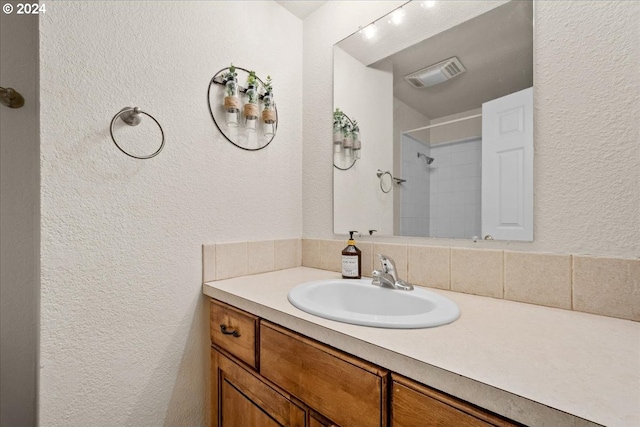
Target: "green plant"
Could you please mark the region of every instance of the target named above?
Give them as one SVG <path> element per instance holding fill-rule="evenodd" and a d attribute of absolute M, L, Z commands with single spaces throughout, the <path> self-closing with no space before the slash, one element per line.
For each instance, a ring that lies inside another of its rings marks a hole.
<path fill-rule="evenodd" d="M 257 78 L 255 72 L 256 71 L 250 71 L 250 72 L 247 78 L 247 85 L 256 87 L 257 85 Z"/>
<path fill-rule="evenodd" d="M 342 127 L 344 135 L 346 135 L 350 134 L 353 130 L 352 123 L 348 120 L 343 120 Z"/>
<path fill-rule="evenodd" d="M 338 108 L 336 108 L 333 114 L 333 122 L 334 126 L 338 125 L 342 128 L 344 125 L 344 115 L 342 111 Z"/>
<path fill-rule="evenodd" d="M 231 79 L 233 79 L 237 77 L 236 69 L 232 62 L 229 68 L 229 71 L 223 74 L 223 79 L 225 82 Z"/>
<path fill-rule="evenodd" d="M 229 68 L 229 71 L 223 74 L 223 80 L 225 84 L 225 92 L 226 96 L 235 96 L 236 88 L 236 79 L 237 75 L 235 67 L 232 62 Z"/>
<path fill-rule="evenodd" d="M 272 79 L 270 75 L 268 75 L 264 84 L 264 87 L 265 93 L 268 93 L 273 91 L 273 86 Z"/>
<path fill-rule="evenodd" d="M 359 127 L 356 120 L 354 118 L 353 123 L 353 132 L 359 132 Z"/>

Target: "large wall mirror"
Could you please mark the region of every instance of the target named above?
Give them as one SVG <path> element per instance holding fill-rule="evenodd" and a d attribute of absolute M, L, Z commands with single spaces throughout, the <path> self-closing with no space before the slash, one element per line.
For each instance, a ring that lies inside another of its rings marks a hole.
<path fill-rule="evenodd" d="M 506 1 L 411 1 L 334 45 L 334 106 L 358 122 L 361 144 L 358 161 L 348 170 L 334 169 L 334 233 L 343 235 L 349 230 L 370 231 L 383 235 L 532 241 L 533 237 L 533 2 L 525 0 Z M 340 152 L 334 141 L 334 165 L 352 154 L 350 150 Z"/>

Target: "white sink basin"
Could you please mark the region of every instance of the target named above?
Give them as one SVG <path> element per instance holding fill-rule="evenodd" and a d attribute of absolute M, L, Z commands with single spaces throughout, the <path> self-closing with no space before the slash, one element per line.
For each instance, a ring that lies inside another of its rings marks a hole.
<path fill-rule="evenodd" d="M 374 327 L 404 329 L 433 327 L 454 322 L 460 315 L 460 310 L 456 303 L 436 293 L 416 287 L 411 291 L 396 290 L 373 285 L 371 279 L 334 279 L 307 282 L 297 286 L 289 292 L 288 299 L 295 307 L 314 315 L 341 322 Z"/>

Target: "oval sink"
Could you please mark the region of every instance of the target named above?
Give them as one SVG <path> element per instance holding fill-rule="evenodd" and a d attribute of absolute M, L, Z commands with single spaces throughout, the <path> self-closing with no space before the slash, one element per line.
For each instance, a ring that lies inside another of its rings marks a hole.
<path fill-rule="evenodd" d="M 460 310 L 456 303 L 436 293 L 416 287 L 411 291 L 396 290 L 373 285 L 371 279 L 333 279 L 307 282 L 295 287 L 289 292 L 288 299 L 294 306 L 308 313 L 332 320 L 359 325 L 387 328 L 409 329 L 414 328 L 425 328 L 447 324 L 456 320 L 460 315 Z"/>

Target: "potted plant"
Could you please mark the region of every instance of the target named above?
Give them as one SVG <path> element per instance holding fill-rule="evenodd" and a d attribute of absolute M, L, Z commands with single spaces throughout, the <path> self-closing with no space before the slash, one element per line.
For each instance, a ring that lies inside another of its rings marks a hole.
<path fill-rule="evenodd" d="M 343 120 L 343 125 L 342 130 L 344 137 L 342 142 L 342 146 L 344 150 L 344 155 L 350 158 L 352 154 L 353 144 L 353 127 L 351 121 L 347 119 Z"/>
<path fill-rule="evenodd" d="M 266 80 L 264 87 L 265 93 L 263 98 L 264 102 L 264 108 L 262 112 L 262 119 L 265 124 L 265 130 L 264 135 L 268 137 L 275 135 L 275 129 L 276 117 L 275 106 L 273 98 L 273 85 L 271 76 L 269 75 Z"/>
<path fill-rule="evenodd" d="M 234 65 L 231 63 L 229 71 L 222 75 L 225 86 L 224 108 L 226 112 L 225 119 L 227 126 L 232 127 L 238 127 L 238 119 L 237 115 L 239 111 L 241 103 L 238 94 L 237 73 Z"/>
<path fill-rule="evenodd" d="M 343 130 L 344 120 L 344 115 L 339 108 L 336 108 L 333 114 L 333 134 L 334 152 L 341 152 L 342 143 L 344 138 Z"/>
<path fill-rule="evenodd" d="M 361 143 L 360 138 L 360 134 L 359 127 L 356 120 L 354 118 L 353 123 L 352 133 L 353 143 L 353 147 L 354 157 L 357 159 L 361 158 L 360 157 Z"/>
<path fill-rule="evenodd" d="M 247 89 L 246 93 L 247 97 L 247 101 L 244 106 L 245 125 L 246 131 L 255 131 L 259 111 L 258 106 L 258 101 L 259 97 L 258 90 L 258 81 L 254 71 L 250 71 L 247 81 Z"/>

